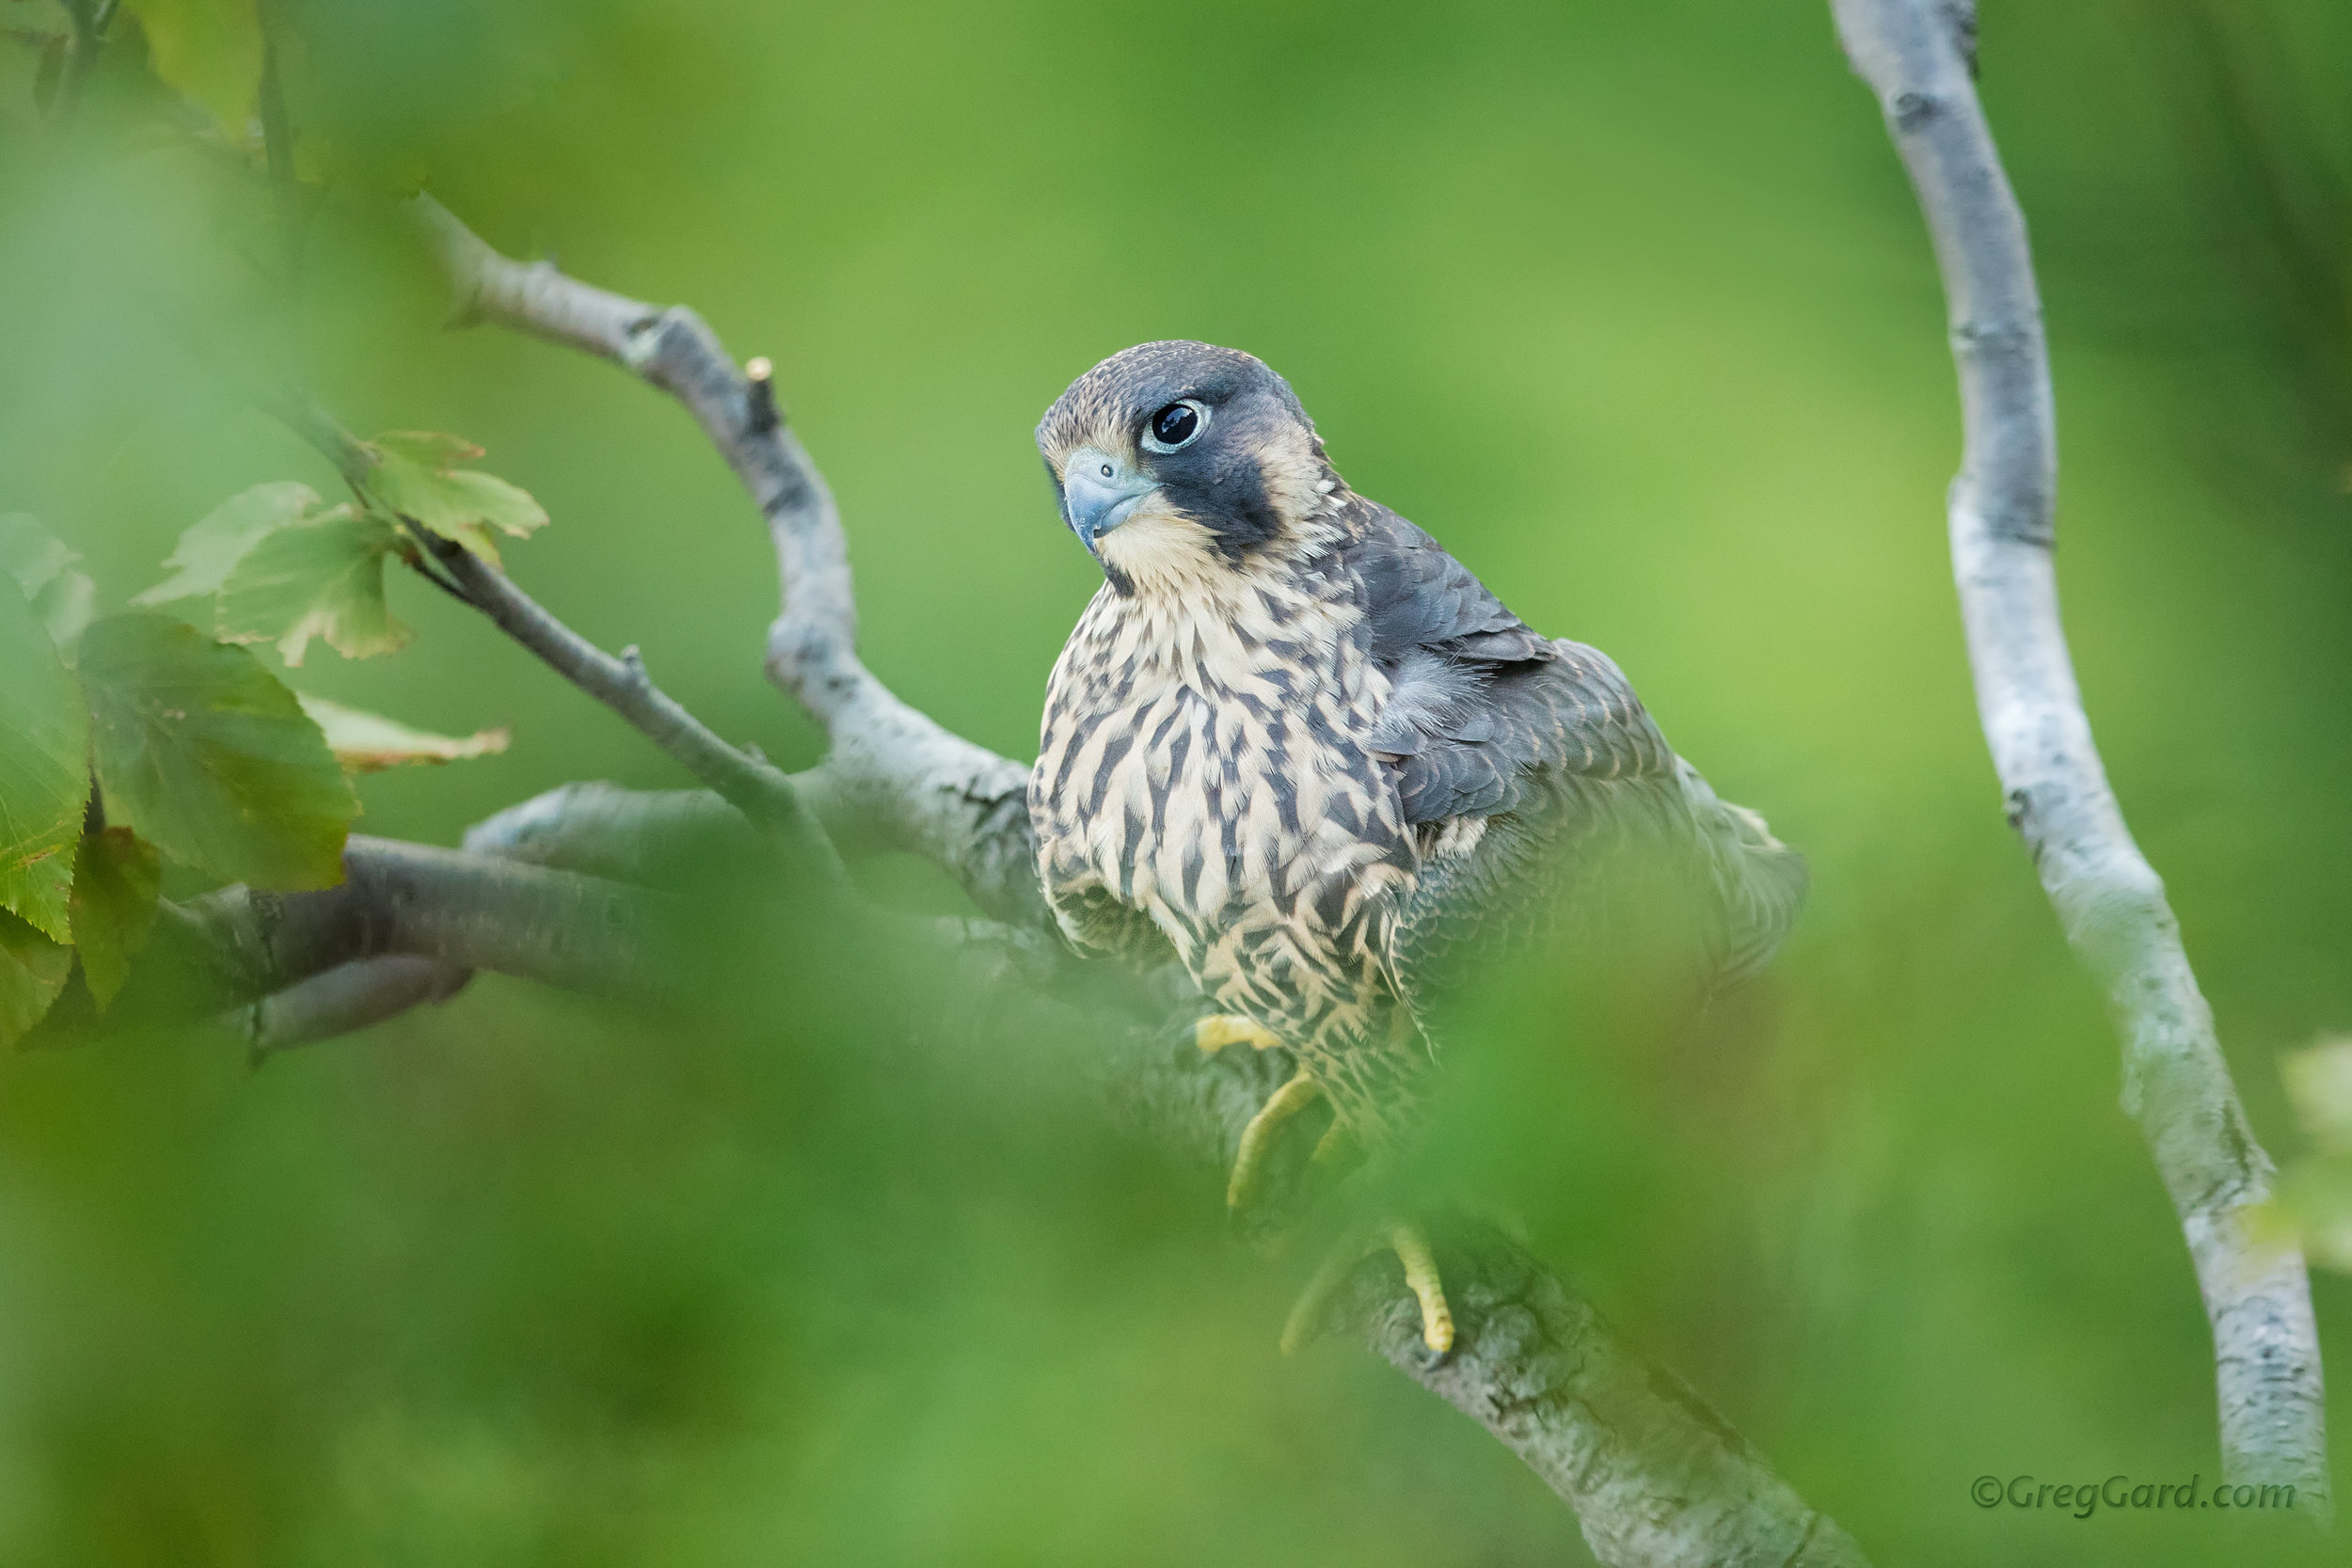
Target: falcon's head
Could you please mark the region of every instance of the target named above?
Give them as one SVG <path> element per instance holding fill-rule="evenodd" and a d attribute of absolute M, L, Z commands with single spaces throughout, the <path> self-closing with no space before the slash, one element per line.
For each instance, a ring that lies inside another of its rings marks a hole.
<path fill-rule="evenodd" d="M 1244 353 L 1193 341 L 1172 341 L 1141 344 L 1107 358 L 1075 381 L 1043 416 L 1036 436 L 1057 488 L 1062 517 L 1101 562 L 1115 590 L 1122 594 L 1247 570 L 1254 559 L 1299 541 L 1312 518 L 1329 510 L 1343 490 L 1308 416 L 1287 383 L 1261 361 Z"/>

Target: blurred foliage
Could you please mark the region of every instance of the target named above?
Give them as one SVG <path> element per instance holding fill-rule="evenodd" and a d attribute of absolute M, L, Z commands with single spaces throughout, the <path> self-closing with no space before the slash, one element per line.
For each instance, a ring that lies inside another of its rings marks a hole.
<path fill-rule="evenodd" d="M 1977 1476 L 2215 1478 L 2210 1343 L 2175 1221 L 2117 1096 L 2116 1045 L 2000 816 L 1961 656 L 1939 515 L 1959 437 L 1937 281 L 1902 176 L 1814 0 L 1404 5 L 658 6 L 647 0 L 271 0 L 298 188 L 261 177 L 262 62 L 189 43 L 213 4 L 134 5 L 62 118 L 63 12 L 7 0 L 0 87 L 0 511 L 38 515 L 118 610 L 223 496 L 335 474 L 245 399 L 247 377 L 298 374 L 355 429 L 467 431 L 561 523 L 511 562 L 528 589 L 603 644 L 640 643 L 663 685 L 728 735 L 801 764 L 816 736 L 758 675 L 774 565 L 737 484 L 677 408 L 613 371 L 509 335 L 441 332 L 442 301 L 385 198 L 421 181 L 494 242 L 648 299 L 691 301 L 740 354 L 764 353 L 845 508 L 869 661 L 909 700 L 994 748 L 1028 754 L 1045 672 L 1095 577 L 1051 514 L 1027 432 L 1070 377 L 1127 342 L 1185 335 L 1248 347 L 1290 375 L 1353 483 L 1432 529 L 1533 623 L 1610 649 L 1685 752 L 1814 860 L 1813 907 L 1766 980 L 1695 1023 L 1642 990 L 1528 983 L 1484 998 L 1443 1129 L 1631 1338 L 1680 1370 L 1883 1562 L 2327 1560 L 2263 1519 L 1979 1512 Z M 1020 1043 L 915 1073 L 891 1053 L 898 974 L 775 933 L 766 983 L 683 1019 L 647 1018 L 484 979 L 449 1006 L 246 1072 L 225 1034 L 138 1038 L 14 1059 L 0 1086 L 0 1554 L 8 1563 L 1527 1563 L 1579 1560 L 1569 1516 L 1490 1438 L 1358 1354 L 1273 1350 L 1296 1258 L 1271 1267 L 1226 1241 L 1212 1177 L 1169 1168 L 1041 1077 Z M 2261 1136 L 2283 1156 L 2298 1147 L 2277 1061 L 2352 1016 L 2352 551 L 2344 490 L 2352 451 L 2352 17 L 2323 0 L 1983 0 L 1983 93 L 2035 230 L 2060 391 L 2069 626 L 2111 774 L 2177 908 Z M 311 654 L 306 688 L 455 735 L 511 725 L 504 754 L 362 780 L 368 831 L 431 839 L 566 778 L 680 781 L 611 718 L 404 572 L 389 594 L 415 645 L 364 664 Z M 2352 1355 L 2352 1285 L 2313 1282 L 2327 1348 Z M 936 877 L 899 862 L 870 869 L 894 897 L 944 904 Z M 40 954 L 0 923 L 0 966 Z"/>

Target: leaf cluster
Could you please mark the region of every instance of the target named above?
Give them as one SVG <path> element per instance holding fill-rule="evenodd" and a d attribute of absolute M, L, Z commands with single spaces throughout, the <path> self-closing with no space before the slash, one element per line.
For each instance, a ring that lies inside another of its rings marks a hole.
<path fill-rule="evenodd" d="M 330 504 L 300 482 L 260 483 L 226 499 L 185 531 L 165 564 L 170 576 L 132 598 L 126 612 L 98 616 L 96 587 L 71 548 L 23 514 L 0 517 L 0 1047 L 23 1039 L 78 976 L 100 1011 L 117 997 L 154 924 L 167 860 L 212 879 L 281 892 L 327 887 L 341 880 L 342 846 L 359 808 L 349 775 L 404 764 L 456 761 L 504 750 L 506 732 L 444 736 L 290 689 L 255 656 L 254 644 L 271 646 L 287 668 L 299 667 L 314 641 L 354 659 L 397 651 L 413 635 L 386 603 L 386 562 L 421 562 L 413 530 L 437 534 L 493 556 L 492 534 L 525 535 L 547 519 L 525 491 L 464 465 L 482 452 L 454 436 L 398 433 L 363 445 L 374 463 L 356 502 Z"/>

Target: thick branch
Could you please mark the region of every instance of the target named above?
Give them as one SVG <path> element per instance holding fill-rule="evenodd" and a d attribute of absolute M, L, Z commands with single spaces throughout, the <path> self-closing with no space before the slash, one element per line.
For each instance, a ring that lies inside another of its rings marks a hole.
<path fill-rule="evenodd" d="M 2224 1468 L 2234 1481 L 2292 1484 L 2322 1517 L 2328 1507 L 2320 1354 L 2303 1259 L 2249 1245 L 2244 1217 L 2269 1196 L 2274 1167 L 2250 1132 L 2159 879 L 2132 839 L 2095 748 L 2062 631 L 2053 562 L 2057 455 L 2049 362 L 2024 218 L 2003 170 L 1972 82 L 1963 42 L 1974 35 L 1968 0 L 1832 0 L 1850 58 L 1877 95 L 1927 218 L 1947 294 L 1965 422 L 1965 459 L 1949 495 L 1949 533 L 1980 716 L 2008 805 L 2074 951 L 2104 987 L 2124 1048 L 2124 1108 L 2138 1119 L 2185 1229 L 2215 1335 Z"/>
<path fill-rule="evenodd" d="M 778 409 L 764 361 L 754 361 L 756 377 L 740 373 L 707 324 L 683 306 L 661 309 L 570 279 L 547 262 L 521 263 L 501 256 L 429 197 L 418 197 L 414 210 L 436 245 L 465 321 L 488 319 L 611 359 L 682 401 L 739 477 L 769 524 L 782 578 L 783 610 L 770 635 L 769 673 L 827 728 L 832 749 L 825 768 L 831 783 L 895 840 L 950 870 L 982 909 L 1001 919 L 1035 927 L 1048 922 L 1034 871 L 1025 806 L 1026 768 L 960 737 L 899 700 L 862 665 L 855 649 L 855 612 L 845 537 L 830 490 Z"/>

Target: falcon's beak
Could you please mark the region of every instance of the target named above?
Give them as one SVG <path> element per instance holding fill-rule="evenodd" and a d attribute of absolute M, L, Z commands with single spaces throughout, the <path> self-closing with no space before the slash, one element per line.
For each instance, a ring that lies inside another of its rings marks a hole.
<path fill-rule="evenodd" d="M 1066 520 L 1089 550 L 1099 553 L 1100 539 L 1127 520 L 1156 488 L 1154 482 L 1093 448 L 1081 448 L 1072 453 L 1064 467 L 1062 490 Z"/>

